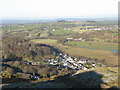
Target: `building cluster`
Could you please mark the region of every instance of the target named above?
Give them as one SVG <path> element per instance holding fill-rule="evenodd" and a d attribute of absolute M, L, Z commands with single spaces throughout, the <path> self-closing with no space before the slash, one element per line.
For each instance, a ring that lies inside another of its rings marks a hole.
<path fill-rule="evenodd" d="M 85 39 L 81 38 L 67 38 L 67 40 L 79 41 L 85 41 Z"/>
<path fill-rule="evenodd" d="M 66 55 L 60 55 L 58 56 L 54 59 L 50 59 L 48 60 L 48 64 L 53 65 L 58 65 L 59 67 L 63 67 L 62 66 L 77 70 L 88 70 L 88 69 L 96 67 L 97 64 L 92 62 L 91 61 L 82 59 L 78 60 L 77 58 L 73 58 L 65 54 Z"/>
<path fill-rule="evenodd" d="M 63 68 L 68 68 L 72 70 L 87 70 L 97 67 L 98 65 L 102 65 L 102 64 L 93 62 L 87 59 L 79 59 L 72 57 L 71 57 L 66 54 L 61 53 L 57 55 L 56 58 L 47 60 L 48 65 L 53 66 L 55 66 Z M 24 61 L 22 62 L 28 64 L 26 65 L 30 65 L 39 66 L 40 64 L 40 62 L 32 62 Z M 31 79 L 36 80 L 41 79 L 39 78 L 41 77 L 37 76 L 33 73 L 33 75 L 28 74 L 28 75 Z"/>
<path fill-rule="evenodd" d="M 95 28 L 89 27 L 87 28 L 80 28 L 80 30 L 104 30 L 100 28 Z"/>
<path fill-rule="evenodd" d="M 118 29 L 118 26 L 117 25 L 109 26 L 105 26 L 93 25 L 80 25 L 83 27 L 80 27 L 80 30 L 107 30 Z"/>
<path fill-rule="evenodd" d="M 57 55 L 55 59 L 51 59 L 47 60 L 48 65 L 54 65 L 60 67 L 67 67 L 71 69 L 78 70 L 87 70 L 95 67 L 99 64 L 86 59 L 79 59 L 71 57 L 65 54 L 63 55 L 61 52 L 58 56 Z M 38 65 L 36 66 L 40 65 L 40 62 L 27 62 L 27 61 L 24 63 L 31 65 Z"/>

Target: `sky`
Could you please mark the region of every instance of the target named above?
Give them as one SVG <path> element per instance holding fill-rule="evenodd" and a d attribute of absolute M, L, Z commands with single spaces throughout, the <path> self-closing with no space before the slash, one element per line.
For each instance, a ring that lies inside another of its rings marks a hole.
<path fill-rule="evenodd" d="M 78 17 L 82 18 L 87 17 L 106 17 L 117 16 L 118 14 L 118 1 L 120 0 L 0 0 L 0 17 L 2 17 L 4 19 L 11 19 L 15 18 L 20 19 L 28 19 L 49 18 L 61 18 L 65 17 L 69 18 L 70 17 L 74 18 Z"/>

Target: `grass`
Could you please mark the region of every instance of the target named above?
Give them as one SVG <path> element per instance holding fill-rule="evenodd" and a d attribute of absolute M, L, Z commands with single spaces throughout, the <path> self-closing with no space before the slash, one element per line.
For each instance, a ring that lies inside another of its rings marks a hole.
<path fill-rule="evenodd" d="M 116 43 L 100 42 L 92 41 L 84 41 L 86 42 L 78 41 L 68 41 L 66 44 L 68 45 L 77 46 L 89 48 L 102 49 L 108 50 L 106 49 L 111 50 L 118 50 L 118 44 Z"/>
<path fill-rule="evenodd" d="M 45 37 L 48 36 L 48 33 L 43 33 L 39 36 L 41 37 Z"/>
<path fill-rule="evenodd" d="M 76 47 L 70 46 L 66 48 L 67 47 L 61 47 L 63 46 L 60 47 L 59 45 L 59 49 L 60 48 L 67 53 L 73 56 L 83 56 L 92 58 L 105 59 L 106 59 L 105 63 L 109 65 L 117 65 L 118 63 L 118 58 L 117 54 L 114 54 L 113 52 L 105 50 L 95 50 L 83 48 Z"/>
<path fill-rule="evenodd" d="M 54 30 L 56 31 L 52 31 L 50 32 L 54 35 L 64 35 L 74 33 L 72 31 L 68 30 Z"/>
<path fill-rule="evenodd" d="M 53 44 L 57 42 L 57 40 L 51 39 L 32 39 L 34 40 L 30 40 L 36 43 L 40 43 L 49 44 Z"/>
<path fill-rule="evenodd" d="M 72 31 L 79 33 L 90 32 L 87 30 L 79 30 L 77 29 Z"/>
<path fill-rule="evenodd" d="M 94 38 L 93 37 L 94 41 L 98 41 L 103 42 L 106 40 L 98 38 Z"/>

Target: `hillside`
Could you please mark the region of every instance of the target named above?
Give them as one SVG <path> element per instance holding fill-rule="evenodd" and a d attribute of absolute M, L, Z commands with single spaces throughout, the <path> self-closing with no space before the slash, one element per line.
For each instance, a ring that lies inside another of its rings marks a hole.
<path fill-rule="evenodd" d="M 77 71 L 77 73 L 75 74 L 66 75 L 62 76 L 55 76 L 55 75 L 50 78 L 44 78 L 34 81 L 27 83 L 29 82 L 22 82 L 11 84 L 13 83 L 8 84 L 4 84 L 3 87 L 4 88 L 20 88 L 18 87 L 25 88 L 64 88 L 68 89 L 79 88 L 95 88 L 95 89 L 99 88 L 99 90 L 101 90 L 101 88 L 109 88 L 104 90 L 120 90 L 116 87 L 118 87 L 118 73 L 117 75 L 118 71 L 118 68 L 114 67 L 115 68 L 107 67 L 98 67 L 98 68 L 91 70 Z"/>
<path fill-rule="evenodd" d="M 34 61 L 38 61 L 42 60 L 46 58 L 54 58 L 56 54 L 57 56 L 57 54 L 61 52 L 56 48 L 52 47 L 54 46 L 45 45 L 47 44 L 42 44 L 38 43 L 40 44 L 36 44 L 32 42 L 31 42 L 28 40 L 21 37 L 5 37 L 7 38 L 3 38 L 3 44 L 2 42 L 3 48 L 3 59 L 6 60 L 25 60 Z"/>

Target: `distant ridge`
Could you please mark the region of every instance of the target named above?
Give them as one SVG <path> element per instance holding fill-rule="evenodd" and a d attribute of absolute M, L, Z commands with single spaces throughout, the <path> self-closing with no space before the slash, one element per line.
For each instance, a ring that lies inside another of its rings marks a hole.
<path fill-rule="evenodd" d="M 2 20 L 2 24 L 24 24 L 37 23 L 50 22 L 55 22 L 59 20 L 63 20 L 72 21 L 116 21 L 119 19 L 116 17 L 105 17 L 101 18 L 103 17 L 98 18 L 94 17 L 96 18 L 58 18 L 44 19 L 40 18 L 42 19 L 4 19 Z"/>

